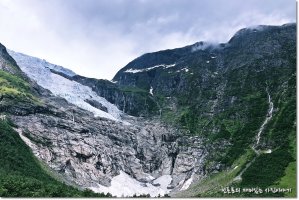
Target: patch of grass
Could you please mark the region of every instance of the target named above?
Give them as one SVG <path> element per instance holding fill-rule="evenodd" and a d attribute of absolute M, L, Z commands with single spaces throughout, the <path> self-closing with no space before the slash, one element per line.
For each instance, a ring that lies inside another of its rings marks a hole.
<path fill-rule="evenodd" d="M 34 103 L 41 104 L 41 102 L 33 95 L 32 95 L 30 86 L 28 82 L 17 76 L 9 73 L 2 70 L 0 70 L 0 97 L 3 98 L 8 98 L 12 100 L 10 101 L 17 101 L 15 102 L 24 101 L 29 101 Z"/>
<path fill-rule="evenodd" d="M 277 184 L 271 186 L 269 187 L 284 188 L 291 188 L 292 190 L 292 192 L 290 193 L 284 193 L 284 196 L 287 197 L 296 197 L 296 162 L 290 162 L 288 166 L 287 167 L 284 172 L 285 176 L 284 176 L 279 180 Z"/>
<path fill-rule="evenodd" d="M 13 75 L 9 73 L 2 70 L 0 70 L 0 84 L 1 88 L 3 86 L 14 88 L 17 88 L 20 92 L 24 92 L 26 93 L 30 92 L 30 85 L 26 81 L 19 77 L 15 75 Z"/>

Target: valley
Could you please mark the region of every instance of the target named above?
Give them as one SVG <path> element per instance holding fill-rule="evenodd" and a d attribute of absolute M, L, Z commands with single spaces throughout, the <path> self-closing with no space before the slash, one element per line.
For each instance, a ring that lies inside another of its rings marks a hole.
<path fill-rule="evenodd" d="M 6 143 L 5 148 L 10 148 L 10 143 L 26 149 L 26 159 L 36 159 L 31 164 L 43 163 L 49 172 L 47 176 L 52 184 L 60 183 L 65 187 L 69 187 L 65 196 L 107 196 L 125 197 L 145 195 L 153 197 L 163 196 L 180 197 L 251 197 L 296 196 L 295 188 L 289 193 L 240 193 L 228 194 L 222 189 L 228 187 L 245 188 L 258 187 L 264 190 L 269 187 L 279 187 L 296 188 L 292 179 L 297 174 L 293 166 L 296 161 L 296 24 L 287 24 L 280 26 L 261 26 L 241 29 L 226 43 L 214 44 L 200 42 L 184 47 L 145 54 L 133 60 L 120 70 L 111 81 L 84 77 L 68 69 L 34 57 L 8 50 L 1 44 L 0 63 L 0 100 L 1 124 L 5 129 L 0 130 Z M 40 185 L 45 184 L 31 173 L 20 172 L 18 168 L 10 170 L 6 167 L 0 167 L 0 172 L 21 175 L 32 178 Z M 9 196 L 10 186 L 0 183 L 0 196 Z M 5 164 L 11 165 L 7 159 L 14 151 L 2 149 Z M 34 197 L 34 193 L 16 193 L 16 196 Z M 47 196 L 45 192 L 38 190 L 37 196 Z M 45 174 L 45 170 L 37 167 L 41 174 Z M 287 180 L 292 180 L 290 185 L 286 185 Z"/>

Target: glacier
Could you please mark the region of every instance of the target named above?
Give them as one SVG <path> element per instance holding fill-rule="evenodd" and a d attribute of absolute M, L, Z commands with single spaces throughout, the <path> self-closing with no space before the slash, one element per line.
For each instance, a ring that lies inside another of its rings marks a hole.
<path fill-rule="evenodd" d="M 101 117 L 109 119 L 116 121 L 121 121 L 121 117 L 123 112 L 118 109 L 115 105 L 110 103 L 104 98 L 99 96 L 89 87 L 81 84 L 75 81 L 70 80 L 64 77 L 52 72 L 51 70 L 62 73 L 67 76 L 71 77 L 77 75 L 69 69 L 64 68 L 60 66 L 49 63 L 44 60 L 23 54 L 8 50 L 8 52 L 15 60 L 21 69 L 26 74 L 39 85 L 46 89 L 50 90 L 54 95 L 61 97 L 65 99 L 69 102 L 83 109 L 91 112 L 97 117 Z M 90 100 L 98 102 L 107 108 L 108 112 L 96 108 L 89 104 L 86 100 Z"/>

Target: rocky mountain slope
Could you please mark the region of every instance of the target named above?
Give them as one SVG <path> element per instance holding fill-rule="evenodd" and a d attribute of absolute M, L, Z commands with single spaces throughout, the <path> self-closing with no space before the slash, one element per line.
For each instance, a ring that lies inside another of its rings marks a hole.
<path fill-rule="evenodd" d="M 63 177 L 64 182 L 77 185 L 82 188 L 89 188 L 97 192 L 109 192 L 117 196 L 129 196 L 147 194 L 154 196 L 169 194 L 173 196 L 220 196 L 231 195 L 220 190 L 226 187 L 260 187 L 264 189 L 271 186 L 296 187 L 284 184 L 294 176 L 296 134 L 296 24 L 287 24 L 282 26 L 261 26 L 243 29 L 237 32 L 228 43 L 216 44 L 201 42 L 182 48 L 146 54 L 134 60 L 118 72 L 112 81 L 92 79 L 81 76 L 65 68 L 51 64 L 43 60 L 11 51 L 7 54 L 4 46 L 0 57 L 1 77 L 1 98 L 0 107 L 3 118 L 9 118 L 15 125 L 15 130 L 32 150 L 34 155 Z M 292 192 L 288 194 L 282 193 L 269 193 L 263 195 L 296 195 Z M 242 193 L 233 195 L 249 196 L 256 194 Z M 264 166 L 261 170 L 257 170 L 260 166 Z"/>
<path fill-rule="evenodd" d="M 148 194 L 152 196 L 164 195 L 175 189 L 182 188 L 187 180 L 203 176 L 204 172 L 202 164 L 207 154 L 206 145 L 200 145 L 204 140 L 200 137 L 187 137 L 179 130 L 165 124 L 158 120 L 132 117 L 122 112 L 106 100 L 98 95 L 88 87 L 74 81 L 66 74 L 61 71 L 57 72 L 51 64 L 39 59 L 9 51 L 23 71 L 34 81 L 39 85 L 49 90 L 47 95 L 39 96 L 41 110 L 33 113 L 26 113 L 22 115 L 10 115 L 10 119 L 16 124 L 19 135 L 32 149 L 34 154 L 59 174 L 64 174 L 66 182 L 75 183 L 83 188 L 89 188 L 95 191 L 109 193 L 118 196 L 128 196 Z M 132 184 L 124 188 L 120 184 L 126 181 Z M 187 148 L 181 145 L 198 144 L 192 148 Z M 62 72 L 64 76 L 58 75 Z"/>

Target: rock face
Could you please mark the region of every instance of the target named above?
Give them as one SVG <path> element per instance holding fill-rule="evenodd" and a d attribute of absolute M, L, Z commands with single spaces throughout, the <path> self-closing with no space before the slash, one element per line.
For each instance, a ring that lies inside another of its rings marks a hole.
<path fill-rule="evenodd" d="M 132 125 L 124 125 L 121 123 L 103 119 L 96 118 L 84 111 L 76 110 L 76 108 L 68 105 L 64 102 L 63 109 L 59 108 L 61 106 L 55 102 L 51 109 L 55 115 L 43 114 L 39 114 L 24 116 L 13 116 L 12 120 L 17 124 L 19 133 L 30 140 L 29 144 L 33 150 L 34 154 L 43 160 L 53 169 L 60 173 L 65 174 L 67 179 L 74 182 L 83 187 L 97 187 L 99 184 L 103 186 L 109 187 L 111 183 L 111 179 L 122 171 L 142 183 L 147 183 L 154 184 L 152 181 L 164 175 L 169 175 L 173 178 L 169 188 L 174 188 L 183 186 L 181 182 L 188 179 L 192 173 L 201 178 L 205 173 L 203 165 L 208 152 L 206 147 L 202 144 L 202 139 L 198 137 L 189 137 L 183 136 L 179 131 L 155 121 L 146 121 L 139 119 L 128 119 Z"/>
<path fill-rule="evenodd" d="M 259 26 L 255 28 L 246 28 L 239 31 L 226 43 L 220 44 L 211 44 L 203 42 L 199 42 L 192 45 L 181 48 L 156 52 L 145 54 L 129 63 L 117 73 L 113 79 L 118 85 L 135 86 L 144 89 L 149 90 L 151 86 L 159 93 L 167 95 L 173 95 L 185 91 L 189 91 L 193 83 L 190 79 L 204 85 L 201 87 L 207 87 L 211 79 L 214 80 L 220 78 L 231 70 L 235 70 L 244 67 L 248 64 L 253 64 L 258 61 L 263 65 L 268 66 L 272 56 L 278 56 L 276 61 L 272 60 L 273 67 L 283 64 L 279 59 L 286 59 L 281 55 L 292 48 L 295 41 L 294 35 L 296 32 L 296 24 L 287 24 L 282 26 Z M 260 71 L 264 70 L 261 65 Z"/>
<path fill-rule="evenodd" d="M 1 44 L 0 45 L 0 69 L 4 71 L 8 72 L 12 74 L 17 74 L 21 72 L 15 61 L 7 52 L 6 48 Z"/>
<path fill-rule="evenodd" d="M 112 81 L 92 79 L 77 75 L 69 70 L 38 59 L 11 52 L 17 63 L 7 54 L 4 46 L 0 45 L 0 68 L 7 73 L 14 75 L 21 74 L 22 84 L 11 85 L 12 89 L 20 87 L 20 91 L 7 94 L 0 90 L 0 111 L 10 115 L 11 120 L 17 125 L 16 130 L 32 149 L 35 155 L 64 176 L 67 181 L 74 182 L 84 188 L 89 187 L 99 192 L 109 191 L 121 196 L 116 190 L 123 180 L 129 180 L 131 191 L 122 195 L 132 195 L 134 187 L 153 196 L 187 189 L 193 183 L 211 174 L 232 166 L 233 162 L 252 145 L 256 131 L 263 122 L 268 109 L 268 94 L 273 100 L 273 119 L 286 109 L 280 105 L 285 101 L 288 93 L 291 98 L 295 90 L 296 64 L 296 24 L 290 24 L 279 27 L 265 26 L 241 30 L 227 43 L 217 45 L 201 42 L 182 48 L 146 54 L 134 60 L 118 72 Z M 282 138 L 263 134 L 260 137 L 259 149 L 274 149 L 282 143 Z M 16 98 L 15 93 L 22 97 L 22 101 Z M 13 98 L 17 103 L 9 103 Z M 20 68 L 26 73 L 28 77 L 21 72 Z M 44 80 L 46 75 L 50 79 Z"/>
<path fill-rule="evenodd" d="M 117 106 L 121 110 L 126 113 L 130 115 L 137 116 L 152 116 L 158 114 L 159 108 L 156 101 L 150 96 L 148 91 L 138 88 L 127 86 L 120 87 L 116 84 L 112 82 L 105 80 L 101 80 L 90 78 L 83 77 L 78 75 L 71 77 L 66 77 L 72 80 L 78 82 L 89 87 L 100 96 L 105 98 L 111 103 Z"/>

